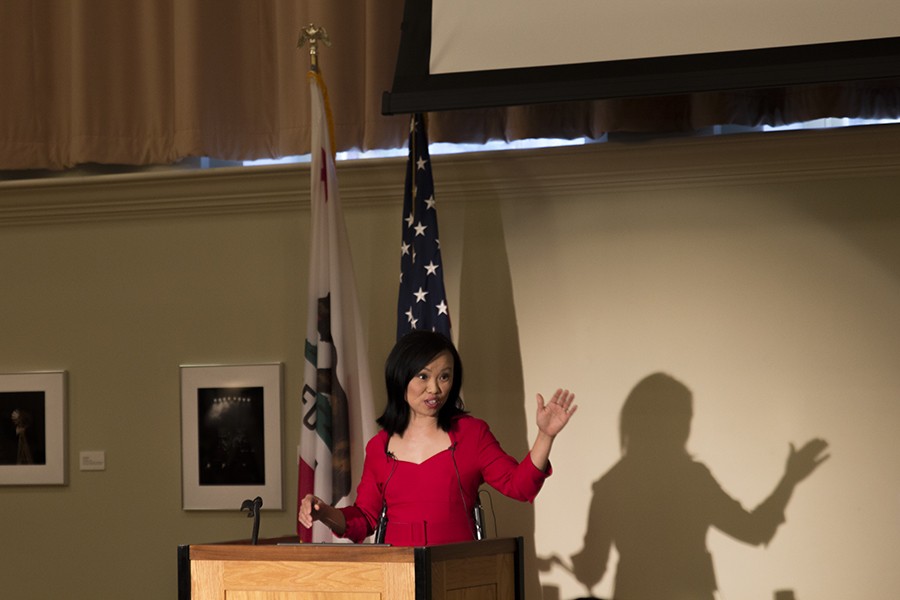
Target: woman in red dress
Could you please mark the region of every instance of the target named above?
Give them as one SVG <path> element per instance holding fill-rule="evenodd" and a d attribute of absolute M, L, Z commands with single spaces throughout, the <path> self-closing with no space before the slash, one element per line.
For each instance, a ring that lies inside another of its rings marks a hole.
<path fill-rule="evenodd" d="M 475 540 L 474 509 L 480 484 L 487 483 L 505 495 L 520 501 L 533 501 L 550 472 L 549 454 L 555 436 L 564 428 L 575 411 L 574 395 L 567 390 L 557 390 L 548 403 L 537 394 L 537 415 L 538 435 L 529 453 L 521 462 L 505 453 L 485 422 L 466 414 L 461 403 L 462 364 L 458 353 L 451 341 L 441 334 L 415 330 L 399 340 L 386 361 L 387 407 L 377 421 L 382 429 L 367 443 L 365 461 L 355 503 L 349 507 L 335 508 L 308 494 L 302 501 L 297 519 L 306 528 L 319 519 L 337 535 L 359 543 L 384 525 L 384 543 L 401 546 L 423 546 Z"/>

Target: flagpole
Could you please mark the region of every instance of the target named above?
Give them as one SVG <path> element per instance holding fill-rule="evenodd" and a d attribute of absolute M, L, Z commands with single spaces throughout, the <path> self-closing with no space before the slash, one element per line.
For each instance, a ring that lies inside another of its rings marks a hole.
<path fill-rule="evenodd" d="M 320 73 L 318 57 L 320 42 L 330 47 L 331 42 L 326 29 L 313 23 L 309 23 L 301 30 L 296 47 L 302 49 L 308 42 L 309 46 L 309 67 L 308 78 L 316 79 L 324 99 L 329 138 L 333 154 L 336 150 L 335 141 L 334 123 L 329 101 L 327 87 Z"/>
<path fill-rule="evenodd" d="M 301 30 L 297 45 L 298 48 L 303 48 L 308 42 L 309 46 L 310 64 L 309 70 L 314 73 L 318 73 L 318 44 L 321 42 L 328 46 L 332 45 L 325 28 L 310 23 Z"/>
<path fill-rule="evenodd" d="M 298 511 L 306 495 L 313 495 L 336 507 L 351 505 L 355 498 L 353 483 L 361 478 L 365 444 L 375 433 L 374 406 L 365 335 L 361 319 L 348 236 L 342 213 L 335 161 L 334 129 L 327 91 L 318 60 L 321 44 L 330 45 L 325 29 L 310 23 L 299 33 L 298 48 L 309 44 L 310 62 L 307 75 L 310 91 L 310 242 L 306 332 L 304 355 L 304 384 L 301 396 L 297 499 Z M 337 539 L 327 526 L 317 522 L 309 530 L 298 522 L 297 531 L 300 541 L 331 542 Z"/>
<path fill-rule="evenodd" d="M 407 167 L 410 172 L 409 175 L 411 183 L 411 196 L 414 200 L 417 195 L 416 168 L 415 160 L 409 160 Z M 414 113 L 411 117 L 411 134 L 409 140 L 409 152 L 411 157 L 417 157 L 415 128 L 417 119 Z M 417 212 L 416 202 L 413 202 L 411 215 L 415 217 Z M 423 124 L 424 122 L 424 115 L 423 117 Z"/>

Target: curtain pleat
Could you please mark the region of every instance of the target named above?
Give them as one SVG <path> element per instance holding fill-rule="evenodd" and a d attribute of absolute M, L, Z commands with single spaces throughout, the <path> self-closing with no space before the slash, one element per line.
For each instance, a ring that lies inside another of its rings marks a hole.
<path fill-rule="evenodd" d="M 171 164 L 189 157 L 207 156 L 227 160 L 270 158 L 307 153 L 309 148 L 308 49 L 297 49 L 299 31 L 310 22 L 326 27 L 332 46 L 320 49 L 320 63 L 333 107 L 337 149 L 397 148 L 406 144 L 408 117 L 381 115 L 382 94 L 391 87 L 399 40 L 404 0 L 70 0 L 3 0 L 0 9 L 0 170 L 63 169 L 86 163 L 134 165 Z M 900 81 L 871 81 L 787 88 L 633 98 L 443 112 L 430 115 L 430 140 L 468 143 L 541 137 L 601 137 L 605 132 L 684 133 L 714 125 L 774 125 L 825 117 L 897 118 L 900 114 Z"/>

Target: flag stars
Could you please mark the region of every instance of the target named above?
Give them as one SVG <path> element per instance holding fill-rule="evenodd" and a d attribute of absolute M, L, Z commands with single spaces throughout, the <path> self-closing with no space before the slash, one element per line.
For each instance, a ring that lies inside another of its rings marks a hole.
<path fill-rule="evenodd" d="M 436 196 L 431 171 L 433 166 L 428 151 L 427 140 L 424 135 L 426 127 L 420 114 L 410 120 L 409 158 L 407 165 L 408 184 L 404 189 L 401 244 L 401 278 L 399 299 L 397 305 L 397 333 L 401 335 L 411 330 L 428 330 L 449 333 L 451 319 L 443 282 L 443 266 L 441 262 L 441 245 L 438 232 Z"/>

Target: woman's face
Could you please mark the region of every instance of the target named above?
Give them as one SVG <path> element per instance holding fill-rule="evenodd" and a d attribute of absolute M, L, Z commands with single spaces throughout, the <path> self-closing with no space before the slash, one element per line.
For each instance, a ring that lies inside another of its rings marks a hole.
<path fill-rule="evenodd" d="M 453 384 L 453 358 L 449 351 L 444 351 L 438 355 L 415 375 L 407 385 L 406 400 L 410 407 L 411 419 L 420 418 L 436 418 L 439 411 L 446 401 Z"/>

